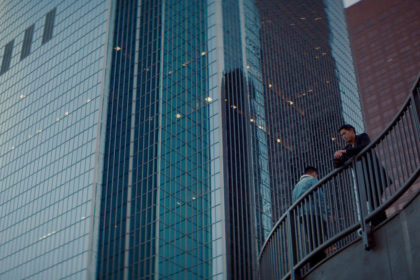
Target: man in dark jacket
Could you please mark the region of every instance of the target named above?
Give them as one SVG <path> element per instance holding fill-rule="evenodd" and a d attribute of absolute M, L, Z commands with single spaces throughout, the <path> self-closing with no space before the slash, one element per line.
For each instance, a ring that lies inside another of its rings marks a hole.
<path fill-rule="evenodd" d="M 334 167 L 339 168 L 348 160 L 359 153 L 370 143 L 370 137 L 365 133 L 356 135 L 354 127 L 348 124 L 345 124 L 338 129 L 340 134 L 347 144 L 342 150 L 339 150 L 334 153 Z M 369 172 L 366 172 L 368 177 L 363 179 L 363 184 L 366 188 L 367 199 L 369 199 L 369 211 L 374 211 L 375 205 L 380 205 L 380 202 L 383 191 L 387 186 L 390 180 L 387 176 L 383 168 L 373 151 L 372 156 L 371 166 L 376 166 L 375 171 L 378 175 L 379 179 L 369 177 Z M 372 220 L 372 224 L 377 225 L 386 219 L 385 211 L 380 211 Z M 379 193 L 375 192 L 379 189 Z"/>
<path fill-rule="evenodd" d="M 344 164 L 348 160 L 359 153 L 361 151 L 370 143 L 370 137 L 365 133 L 359 134 L 361 135 L 356 135 L 354 127 L 350 125 L 346 124 L 339 128 L 339 132 L 340 134 L 347 144 L 344 149 L 336 151 L 334 154 L 334 167 L 338 168 Z"/>

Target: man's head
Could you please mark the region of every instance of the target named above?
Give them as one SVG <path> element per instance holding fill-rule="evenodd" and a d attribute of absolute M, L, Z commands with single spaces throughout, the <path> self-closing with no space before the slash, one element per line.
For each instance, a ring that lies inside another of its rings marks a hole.
<path fill-rule="evenodd" d="M 353 144 L 355 140 L 356 135 L 354 127 L 348 124 L 344 124 L 346 125 L 341 126 L 338 131 L 344 140 L 348 143 L 349 143 Z"/>
<path fill-rule="evenodd" d="M 304 171 L 306 175 L 309 175 L 315 178 L 319 177 L 318 176 L 318 172 L 317 168 L 316 168 L 312 166 L 307 166 L 306 168 L 305 166 L 305 171 Z"/>

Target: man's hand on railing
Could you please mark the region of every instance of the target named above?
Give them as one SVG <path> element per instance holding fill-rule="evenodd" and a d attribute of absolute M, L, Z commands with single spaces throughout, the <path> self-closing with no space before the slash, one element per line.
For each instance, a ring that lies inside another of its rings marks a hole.
<path fill-rule="evenodd" d="M 334 159 L 340 159 L 346 152 L 346 150 L 339 150 L 335 152 L 334 155 Z"/>

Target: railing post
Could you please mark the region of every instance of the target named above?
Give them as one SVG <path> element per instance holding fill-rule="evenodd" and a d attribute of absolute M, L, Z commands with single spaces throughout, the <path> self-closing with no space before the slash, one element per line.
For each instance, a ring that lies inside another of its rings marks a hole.
<path fill-rule="evenodd" d="M 296 240 L 294 222 L 294 216 L 292 212 L 293 210 L 288 209 L 287 214 L 286 221 L 287 225 L 286 230 L 287 228 L 287 238 L 289 261 L 291 280 L 299 279 L 299 275 L 296 275 L 296 272 L 294 268 L 296 261 Z"/>
<path fill-rule="evenodd" d="M 373 234 L 372 230 L 371 223 L 367 223 L 365 218 L 368 214 L 368 210 L 367 205 L 368 201 L 367 196 L 367 187 L 365 183 L 365 180 L 362 161 L 358 163 L 355 158 L 352 162 L 352 168 L 354 172 L 356 178 L 355 183 L 358 194 L 358 200 L 360 212 L 360 219 L 362 234 L 363 243 L 366 250 L 370 250 L 374 245 Z"/>
<path fill-rule="evenodd" d="M 417 131 L 420 131 L 420 96 L 419 98 L 420 90 L 420 77 L 419 80 L 417 82 L 410 95 L 411 102 L 413 106 L 414 117 Z"/>

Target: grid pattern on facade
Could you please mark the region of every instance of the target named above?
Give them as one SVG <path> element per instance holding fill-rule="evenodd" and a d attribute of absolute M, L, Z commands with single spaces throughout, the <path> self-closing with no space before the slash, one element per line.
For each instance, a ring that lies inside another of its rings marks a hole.
<path fill-rule="evenodd" d="M 133 103 L 133 84 L 135 44 L 135 22 L 137 10 L 135 1 L 117 1 L 115 9 L 115 20 L 113 32 L 112 56 L 111 69 L 109 75 L 109 92 L 107 113 L 105 147 L 103 165 L 103 171 L 99 233 L 97 279 L 121 279 L 124 275 L 125 256 L 127 250 L 126 246 L 128 217 L 130 209 L 128 209 L 129 176 L 131 175 L 129 168 L 130 154 L 130 136 L 132 119 L 131 115 Z"/>
<path fill-rule="evenodd" d="M 248 86 L 243 70 L 243 59 L 241 33 L 240 5 L 238 1 L 223 1 L 223 35 L 225 63 L 222 85 L 223 119 L 223 145 L 227 148 L 224 153 L 224 168 L 226 220 L 226 250 L 230 256 L 227 260 L 227 274 L 230 279 L 253 279 L 253 251 L 257 252 L 255 241 L 256 232 L 252 222 L 253 216 L 252 208 L 253 204 L 253 190 L 251 182 L 250 163 L 248 148 L 250 144 L 249 129 L 246 119 L 249 114 Z"/>
<path fill-rule="evenodd" d="M 0 125 L 2 129 L 0 136 L 0 279 L 48 279 L 52 277 L 63 279 L 70 278 L 85 279 L 87 268 L 89 229 L 96 135 L 104 51 L 105 31 L 107 8 L 105 4 L 93 1 L 1 1 L 0 6 L 1 14 L 0 47 L 14 39 L 14 46 L 9 69 L 0 78 Z M 46 13 L 57 6 L 54 33 L 48 44 L 42 45 L 42 28 Z M 24 30 L 35 23 L 31 53 L 24 60 L 20 61 L 24 38 Z"/>
<path fill-rule="evenodd" d="M 130 236 L 131 240 L 130 263 L 130 277 L 137 279 L 153 279 L 155 274 L 156 249 L 157 194 L 158 158 L 159 96 L 159 89 L 161 58 L 160 46 L 161 42 L 161 5 L 162 1 L 142 1 L 139 10 L 137 21 L 138 31 L 137 45 L 138 59 L 137 72 L 135 77 L 136 97 L 135 122 L 133 158 L 133 181 L 131 215 Z"/>
<path fill-rule="evenodd" d="M 259 44 L 259 27 L 258 12 L 255 5 L 252 1 L 223 1 L 223 36 L 224 68 L 221 91 L 223 118 L 223 144 L 226 148 L 224 152 L 224 171 L 227 249 L 227 274 L 230 279 L 252 279 L 256 277 L 256 256 L 260 245 L 271 228 L 271 217 L 268 172 L 263 89 L 261 83 L 261 76 Z"/>
<path fill-rule="evenodd" d="M 251 147 L 252 174 L 252 181 L 254 185 L 255 220 L 256 234 L 256 243 L 258 251 L 271 230 L 272 226 L 271 215 L 272 217 L 269 171 L 269 163 L 267 141 L 268 136 L 266 128 L 266 122 L 265 99 L 261 67 L 260 25 L 260 19 L 257 6 L 254 1 L 245 1 L 242 8 L 243 16 L 242 30 L 245 41 L 244 49 L 245 57 L 244 73 L 247 78 L 247 83 L 249 103 L 249 119 Z"/>
<path fill-rule="evenodd" d="M 206 3 L 202 1 L 165 1 L 163 16 L 164 21 L 162 50 L 163 54 L 161 101 L 161 137 L 159 208 L 159 278 L 164 279 L 210 279 L 212 264 L 211 260 L 212 244 L 211 240 L 210 181 L 209 105 L 211 101 L 208 97 L 207 82 L 208 78 L 207 63 Z"/>

